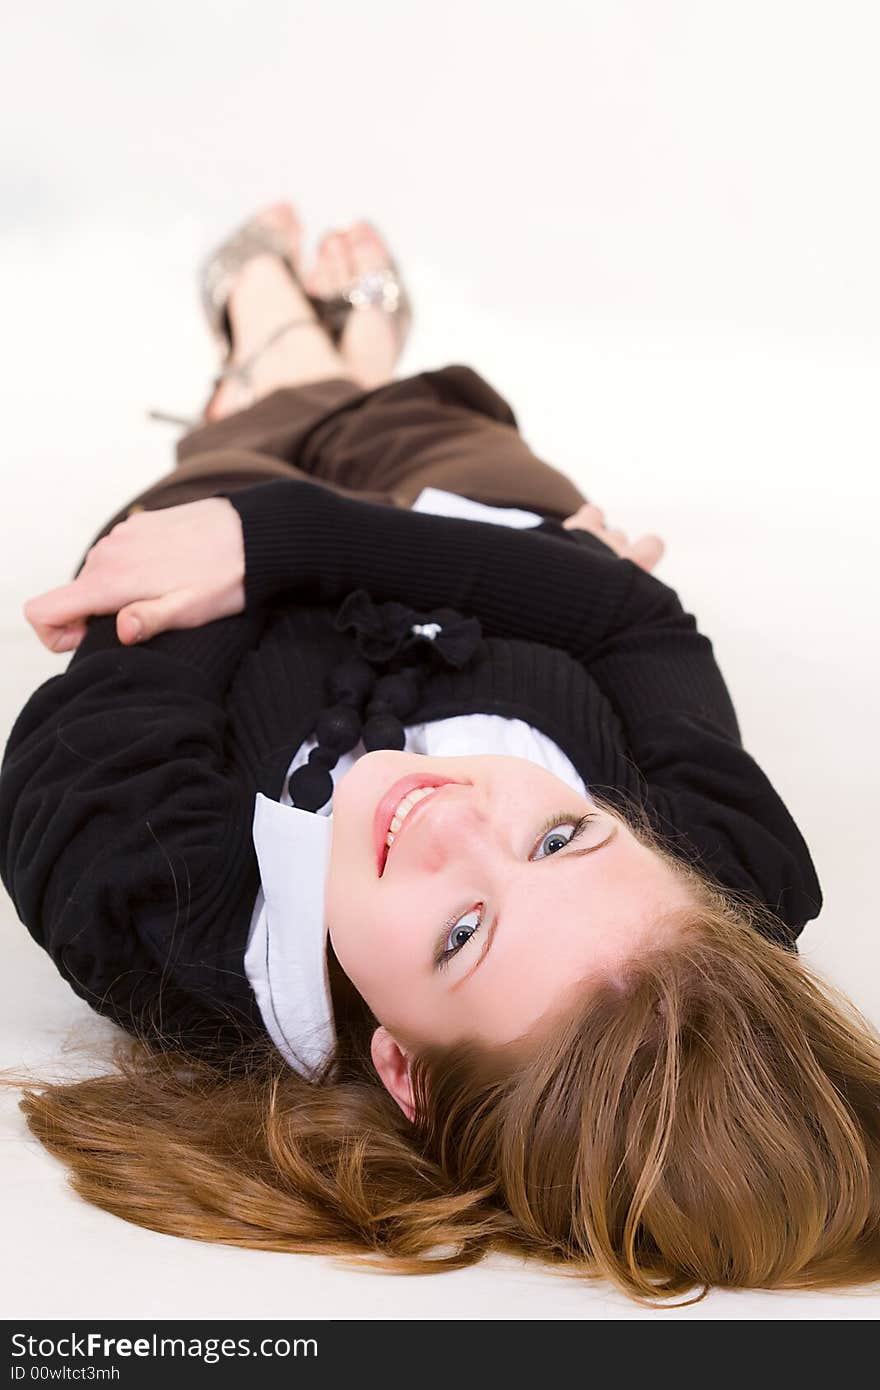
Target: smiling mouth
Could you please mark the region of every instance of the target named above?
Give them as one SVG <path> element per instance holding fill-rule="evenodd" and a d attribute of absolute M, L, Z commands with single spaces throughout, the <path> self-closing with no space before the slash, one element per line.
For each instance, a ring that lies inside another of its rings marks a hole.
<path fill-rule="evenodd" d="M 380 878 L 384 872 L 389 853 L 388 836 L 394 837 L 402 832 L 403 822 L 416 813 L 422 800 L 426 800 L 436 791 L 449 784 L 462 785 L 451 778 L 422 773 L 403 778 L 394 783 L 379 803 L 374 818 L 374 831 L 376 839 L 377 867 Z M 390 829 L 402 803 L 415 792 L 421 792 L 419 799 L 405 807 L 405 813 L 395 832 Z"/>
<path fill-rule="evenodd" d="M 424 788 L 420 797 L 416 802 L 409 804 L 404 816 L 400 821 L 396 830 L 390 828 L 397 816 L 397 811 L 391 822 L 386 840 L 382 867 L 383 871 L 391 850 L 404 829 L 404 824 L 409 824 L 410 820 L 422 802 L 426 801 L 439 792 L 440 788 Z"/>

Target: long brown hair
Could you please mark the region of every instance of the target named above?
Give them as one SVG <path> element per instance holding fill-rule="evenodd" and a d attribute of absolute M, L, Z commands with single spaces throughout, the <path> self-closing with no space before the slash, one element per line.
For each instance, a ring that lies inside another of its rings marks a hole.
<path fill-rule="evenodd" d="M 765 907 L 728 892 L 668 850 L 643 819 L 631 827 L 689 883 L 692 904 L 614 977 L 586 990 L 577 1006 L 526 1038 L 492 1051 L 470 1044 L 422 1053 L 414 1068 L 417 1114 L 411 1124 L 384 1088 L 370 1061 L 369 1040 L 376 1021 L 353 990 L 340 1014 L 340 1048 L 322 1073 L 307 1080 L 289 1068 L 270 1042 L 248 1045 L 224 1063 L 191 1057 L 145 1038 L 120 1037 L 111 1074 L 32 1085 L 20 1076 L 4 1083 L 26 1088 L 20 1104 L 32 1133 L 69 1168 L 72 1186 L 82 1198 L 133 1223 L 167 1234 L 264 1250 L 331 1254 L 410 1274 L 469 1266 L 492 1249 L 532 1255 L 576 1276 L 608 1279 L 641 1303 L 690 1294 L 696 1302 L 711 1288 L 838 1289 L 880 1278 L 880 1036 L 854 1006 L 779 941 L 781 924 Z"/>

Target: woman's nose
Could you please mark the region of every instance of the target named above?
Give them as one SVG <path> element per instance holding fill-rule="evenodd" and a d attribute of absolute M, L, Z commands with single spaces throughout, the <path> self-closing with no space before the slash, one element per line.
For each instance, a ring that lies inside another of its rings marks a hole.
<path fill-rule="evenodd" d="M 426 872 L 435 872 L 450 862 L 466 862 L 472 858 L 485 866 L 491 854 L 492 834 L 488 816 L 478 794 L 473 786 L 448 785 L 429 795 L 409 813 L 399 832 L 401 853 L 398 857 Z"/>

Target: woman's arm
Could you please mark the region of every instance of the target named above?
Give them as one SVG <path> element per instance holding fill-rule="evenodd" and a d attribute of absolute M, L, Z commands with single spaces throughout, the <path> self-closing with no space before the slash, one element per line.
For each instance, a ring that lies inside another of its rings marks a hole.
<path fill-rule="evenodd" d="M 394 508 L 354 499 L 309 482 L 278 480 L 226 495 L 241 518 L 245 553 L 245 600 L 249 610 L 288 590 L 317 602 L 335 602 L 356 586 L 364 586 L 376 600 L 397 599 L 420 609 L 448 605 L 477 616 L 488 634 L 538 641 L 564 649 L 585 665 L 612 701 L 628 731 L 646 713 L 672 709 L 710 718 L 732 737 L 740 738 L 735 712 L 708 638 L 698 632 L 695 618 L 684 610 L 673 589 L 587 532 L 578 532 L 578 545 L 548 534 Z"/>
<path fill-rule="evenodd" d="M 492 634 L 547 641 L 588 661 L 593 647 L 608 631 L 633 582 L 629 571 L 639 567 L 619 560 L 609 548 L 593 536 L 593 548 L 571 545 L 547 534 L 393 507 L 349 497 L 307 480 L 280 480 L 224 494 L 241 519 L 244 543 L 246 607 L 255 607 L 289 589 L 315 602 L 334 602 L 356 587 L 364 586 L 376 600 L 396 599 L 420 608 L 448 605 L 475 614 Z"/>
<path fill-rule="evenodd" d="M 740 739 L 735 712 L 708 638 L 697 631 L 695 618 L 683 609 L 674 590 L 589 532 L 537 532 L 395 508 L 350 497 L 305 480 L 279 480 L 158 512 L 139 514 L 91 552 L 75 581 L 26 605 L 52 624 L 86 613 L 145 610 L 157 601 L 167 616 L 175 601 L 194 604 L 194 612 L 179 610 L 171 629 L 157 638 L 176 659 L 220 671 L 236 658 L 235 643 L 228 652 L 222 634 L 240 631 L 224 620 L 193 627 L 218 594 L 224 612 L 236 587 L 250 621 L 258 621 L 266 603 L 288 592 L 300 600 L 333 603 L 361 585 L 377 599 L 396 599 L 424 609 L 450 605 L 478 616 L 488 634 L 539 641 L 560 647 L 588 666 L 614 704 L 629 735 L 645 713 L 675 712 L 710 718 L 733 739 Z M 94 650 L 110 629 L 93 619 L 77 655 Z M 193 571 L 193 548 L 207 557 L 207 589 L 199 590 L 202 564 Z"/>
<path fill-rule="evenodd" d="M 675 700 L 691 691 L 737 735 L 735 714 L 711 656 L 711 647 L 671 588 L 589 532 L 539 533 L 365 502 L 304 480 L 281 480 L 130 518 L 92 548 L 74 582 L 28 601 L 25 614 L 43 636 L 92 613 L 115 614 L 121 638 L 130 644 L 128 625 L 135 616 L 145 620 L 145 636 L 171 628 L 178 633 L 182 656 L 199 645 L 185 634 L 211 618 L 246 609 L 253 614 L 286 591 L 302 600 L 332 603 L 362 585 L 377 599 L 394 598 L 424 609 L 449 604 L 479 617 L 488 634 L 535 640 L 560 647 L 588 664 L 630 644 L 644 658 L 647 634 L 656 646 L 661 634 L 668 662 L 653 661 L 658 673 L 673 678 Z"/>

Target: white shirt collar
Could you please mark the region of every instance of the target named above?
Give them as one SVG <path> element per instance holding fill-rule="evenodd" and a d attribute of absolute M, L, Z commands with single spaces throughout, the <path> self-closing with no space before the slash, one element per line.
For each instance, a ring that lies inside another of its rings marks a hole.
<path fill-rule="evenodd" d="M 276 1046 L 293 1068 L 304 1074 L 321 1065 L 334 1048 L 335 1032 L 327 960 L 324 903 L 332 833 L 332 817 L 281 804 L 258 792 L 253 819 L 253 834 L 262 884 L 256 900 L 244 967 L 257 997 L 262 1018 Z"/>

